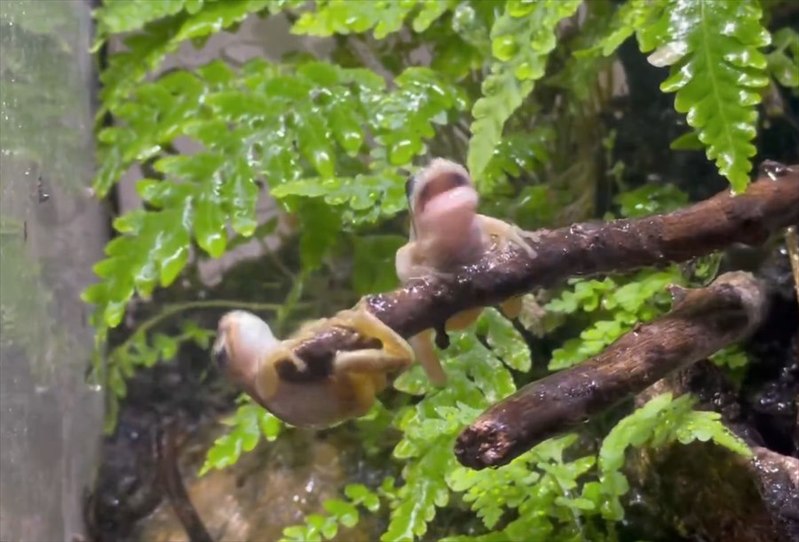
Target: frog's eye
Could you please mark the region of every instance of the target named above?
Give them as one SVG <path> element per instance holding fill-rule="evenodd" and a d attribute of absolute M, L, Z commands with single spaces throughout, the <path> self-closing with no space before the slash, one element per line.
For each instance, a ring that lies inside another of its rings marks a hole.
<path fill-rule="evenodd" d="M 222 344 L 219 348 L 214 349 L 213 353 L 213 357 L 216 364 L 219 369 L 223 371 L 227 369 L 229 363 L 229 359 L 228 355 L 227 350 Z"/>

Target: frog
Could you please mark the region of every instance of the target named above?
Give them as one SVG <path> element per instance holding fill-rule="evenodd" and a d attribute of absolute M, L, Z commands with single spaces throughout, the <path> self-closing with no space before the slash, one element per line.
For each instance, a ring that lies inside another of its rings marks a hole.
<path fill-rule="evenodd" d="M 535 252 L 525 239 L 525 232 L 515 225 L 493 217 L 477 213 L 479 195 L 471 176 L 464 166 L 444 158 L 435 158 L 415 175 L 409 178 L 405 187 L 410 217 L 410 232 L 408 242 L 397 250 L 395 257 L 395 268 L 398 279 L 404 286 L 414 280 L 432 276 L 445 280 L 450 279 L 458 269 L 477 262 L 489 252 L 505 250 L 512 246 L 520 247 L 530 258 L 535 257 Z M 430 381 L 437 386 L 443 386 L 448 379 L 433 345 L 435 330 L 429 329 L 416 334 L 408 340 Z M 468 328 L 480 315 L 485 308 L 479 307 L 458 313 L 447 320 L 443 327 L 444 332 Z M 505 316 L 512 319 L 518 316 L 522 307 L 522 296 L 515 296 L 500 303 L 500 309 Z"/>
<path fill-rule="evenodd" d="M 275 337 L 268 323 L 252 312 L 240 310 L 230 311 L 221 317 L 212 353 L 217 365 L 257 403 L 287 424 L 298 427 L 325 428 L 365 415 L 372 407 L 377 397 L 395 377 L 406 370 L 414 361 L 414 352 L 408 342 L 374 315 L 363 301 L 352 308 L 338 312 L 333 317 L 316 320 L 305 324 L 284 341 Z M 354 331 L 335 353 L 302 355 L 299 346 L 316 335 L 336 329 Z"/>

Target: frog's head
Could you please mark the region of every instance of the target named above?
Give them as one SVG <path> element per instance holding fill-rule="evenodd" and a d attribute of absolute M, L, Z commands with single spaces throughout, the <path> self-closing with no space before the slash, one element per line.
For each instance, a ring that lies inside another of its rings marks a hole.
<path fill-rule="evenodd" d="M 227 313 L 220 319 L 217 337 L 212 351 L 215 362 L 224 373 L 233 381 L 247 390 L 251 390 L 261 368 L 261 362 L 279 342 L 274 336 L 268 324 L 256 315 L 246 311 L 237 310 Z"/>
<path fill-rule="evenodd" d="M 455 235 L 463 235 L 464 229 L 468 227 L 474 219 L 479 199 L 471 178 L 468 172 L 463 166 L 445 159 L 438 158 L 406 182 L 406 192 L 415 235 L 419 236 L 421 232 L 450 230 Z"/>

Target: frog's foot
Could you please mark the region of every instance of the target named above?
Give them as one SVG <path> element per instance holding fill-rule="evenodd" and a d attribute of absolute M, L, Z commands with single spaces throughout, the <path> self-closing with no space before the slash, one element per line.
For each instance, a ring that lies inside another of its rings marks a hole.
<path fill-rule="evenodd" d="M 406 367 L 413 361 L 413 350 L 406 340 L 380 320 L 366 308 L 363 302 L 359 302 L 353 309 L 342 311 L 335 316 L 335 324 L 351 328 L 363 336 L 377 338 L 382 344 L 382 349 L 374 351 L 382 353 L 384 358 L 397 358 L 397 363 L 404 363 Z M 340 354 L 358 354 L 358 352 L 348 352 Z M 364 350 L 360 352 L 369 352 L 373 350 Z M 363 356 L 359 354 L 355 359 Z"/>
<path fill-rule="evenodd" d="M 514 319 L 518 317 L 522 310 L 523 306 L 523 296 L 515 296 L 505 301 L 500 304 L 500 309 L 504 316 L 509 319 Z"/>
<path fill-rule="evenodd" d="M 434 267 L 423 265 L 417 265 L 412 268 L 408 274 L 406 282 L 413 279 L 420 279 L 432 277 L 442 281 L 452 281 L 456 274 L 455 272 L 450 272 L 442 271 Z"/>
<path fill-rule="evenodd" d="M 465 329 L 475 322 L 483 311 L 483 307 L 478 307 L 480 308 L 468 309 L 455 314 L 446 321 L 445 328 L 446 331 L 453 331 Z"/>

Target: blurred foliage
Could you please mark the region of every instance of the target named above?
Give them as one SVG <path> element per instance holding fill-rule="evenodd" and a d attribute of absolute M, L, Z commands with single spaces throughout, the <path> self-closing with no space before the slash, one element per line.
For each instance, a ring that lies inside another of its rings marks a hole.
<path fill-rule="evenodd" d="M 262 437 L 269 441 L 275 440 L 280 434 L 283 425 L 280 420 L 259 406 L 255 404 L 246 396 L 241 396 L 238 401 L 240 405 L 232 416 L 223 423 L 231 428 L 228 432 L 216 439 L 213 445 L 208 452 L 205 462 L 199 471 L 200 476 L 212 469 L 220 469 L 235 463 L 243 452 L 248 452 L 253 450 Z"/>
<path fill-rule="evenodd" d="M 762 98 L 767 87 L 796 92 L 799 39 L 792 28 L 765 29 L 767 17 L 756 0 L 599 0 L 483 1 L 429 0 L 316 0 L 107 0 L 96 11 L 98 52 L 113 37 L 125 46 L 107 57 L 98 121 L 99 169 L 93 189 L 105 198 L 130 168 L 140 165 L 143 177 L 135 185 L 144 205 L 114 219 L 115 236 L 95 270 L 100 280 L 83 293 L 92 306 L 100 351 L 130 311 L 130 302 L 174 291 L 178 279 L 194 280 L 198 263 L 224 255 L 245 240 L 275 231 L 275 221 L 259 223 L 255 205 L 264 189 L 276 200 L 300 249 L 297 261 L 275 261 L 292 283 L 288 292 L 272 293 L 261 309 L 275 313 L 280 328 L 295 321 L 297 304 L 330 297 L 342 290 L 350 298 L 396 286 L 392 257 L 407 235 L 395 218 L 405 211 L 404 180 L 432 156 L 446 156 L 468 164 L 484 197 L 483 209 L 527 227 L 550 227 L 593 217 L 639 217 L 672 210 L 689 202 L 685 189 L 614 161 L 616 134 L 606 120 L 619 94 L 620 46 L 632 38 L 653 67 L 663 67 L 661 93 L 674 93 L 674 108 L 692 130 L 672 142 L 672 157 L 701 148 L 736 192 L 746 189 Z M 451 380 L 444 389 L 433 389 L 417 366 L 400 377 L 382 405 L 352 424 L 370 453 L 392 453 L 397 475 L 376 487 L 350 485 L 319 514 L 283 532 L 286 540 L 328 540 L 369 513 L 386 514 L 385 542 L 430 537 L 450 541 L 561 540 L 616 540 L 626 482 L 621 470 L 626 448 L 709 439 L 738 453 L 747 452 L 712 413 L 694 411 L 691 398 L 659 397 L 617 424 L 600 444 L 592 448 L 572 435 L 546 441 L 500 470 L 474 472 L 457 465 L 451 450 L 456 434 L 483 409 L 530 381 L 533 361 L 527 335 L 490 308 L 471 329 L 454 334 L 442 357 Z M 716 261 L 698 263 L 690 275 L 677 266 L 600 279 L 577 279 L 545 296 L 549 368 L 558 371 L 598 353 L 636 323 L 651 320 L 668 308 L 667 284 L 698 285 L 714 278 Z M 160 71 L 167 55 L 187 43 L 200 48 L 216 33 L 236 30 L 242 22 L 280 16 L 296 35 L 329 38 L 329 59 L 294 51 L 278 61 L 217 59 L 196 68 Z M 115 400 L 125 395 L 125 380 L 139 368 L 172 358 L 184 341 L 207 346 L 211 333 L 187 317 L 165 331 L 159 312 L 112 349 L 103 368 Z M 274 440 L 289 428 L 246 399 L 210 451 L 202 471 L 229 466 L 263 439 Z M 745 369 L 746 357 L 731 350 L 716 357 L 719 364 L 737 370 Z M 447 520 L 452 517 L 471 517 L 464 524 Z M 187 305 L 166 315 L 179 317 Z M 613 195 L 601 205 L 603 190 Z"/>

